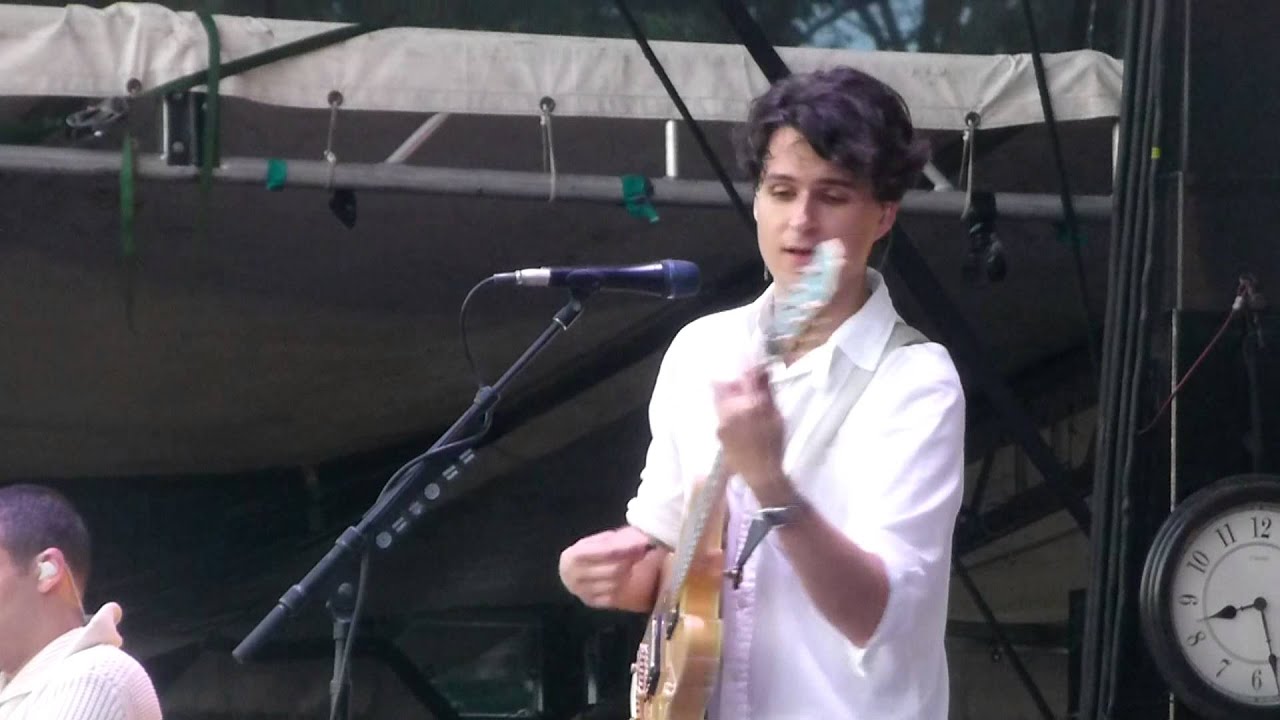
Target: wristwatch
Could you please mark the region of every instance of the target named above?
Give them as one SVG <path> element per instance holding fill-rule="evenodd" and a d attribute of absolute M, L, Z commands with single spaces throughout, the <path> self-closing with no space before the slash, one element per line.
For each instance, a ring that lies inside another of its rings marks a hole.
<path fill-rule="evenodd" d="M 794 522 L 808 509 L 806 502 L 801 499 L 796 502 L 783 505 L 762 508 L 756 512 L 755 516 L 770 528 L 779 527 Z"/>

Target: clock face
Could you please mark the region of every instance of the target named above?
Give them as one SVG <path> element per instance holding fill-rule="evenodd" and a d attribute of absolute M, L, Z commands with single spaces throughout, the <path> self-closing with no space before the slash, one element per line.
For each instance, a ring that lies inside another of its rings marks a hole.
<path fill-rule="evenodd" d="M 1216 692 L 1243 705 L 1261 708 L 1280 707 L 1280 672 L 1276 656 L 1280 651 L 1280 502 L 1257 502 L 1238 505 L 1208 518 L 1190 529 L 1176 556 L 1170 558 L 1169 613 L 1178 648 L 1193 671 Z"/>

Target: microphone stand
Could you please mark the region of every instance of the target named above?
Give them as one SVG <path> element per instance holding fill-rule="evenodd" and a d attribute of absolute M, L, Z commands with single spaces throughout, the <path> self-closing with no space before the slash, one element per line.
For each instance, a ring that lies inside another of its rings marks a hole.
<path fill-rule="evenodd" d="M 333 620 L 334 658 L 334 673 L 330 685 L 330 719 L 335 720 L 347 720 L 350 716 L 351 700 L 350 693 L 351 687 L 350 674 L 346 665 L 347 659 L 347 644 L 354 641 L 350 638 L 350 629 L 353 619 L 356 589 L 348 582 L 343 582 L 334 590 L 327 605 Z"/>
<path fill-rule="evenodd" d="M 447 481 L 453 479 L 461 467 L 475 458 L 472 448 L 481 438 L 466 438 L 464 433 L 496 405 L 511 382 L 556 336 L 570 327 L 583 310 L 583 302 L 597 287 L 576 287 L 570 290 L 571 298 L 556 314 L 550 324 L 492 386 L 481 388 L 472 404 L 426 453 L 405 465 L 397 474 L 405 476 L 384 491 L 356 526 L 347 528 L 335 542 L 334 546 L 301 580 L 287 590 L 274 607 L 231 653 L 241 664 L 250 659 L 285 620 L 300 613 L 319 589 L 338 586 L 331 576 L 340 569 L 349 574 L 356 561 L 374 547 L 387 552 L 399 538 L 407 536 L 413 524 L 440 495 L 440 486 L 433 482 L 427 485 L 426 460 L 452 462 L 441 474 Z M 352 620 L 335 614 L 335 642 L 344 643 Z M 335 703 L 342 688 L 334 681 Z M 340 622 L 342 639 L 338 638 Z"/>

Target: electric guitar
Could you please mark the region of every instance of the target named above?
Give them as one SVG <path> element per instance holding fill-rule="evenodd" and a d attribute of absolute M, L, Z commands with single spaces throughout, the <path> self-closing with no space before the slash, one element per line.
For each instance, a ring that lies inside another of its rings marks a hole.
<path fill-rule="evenodd" d="M 730 475 L 719 452 L 708 475 L 691 490 L 677 546 L 667 561 L 661 588 L 632 668 L 631 717 L 635 720 L 702 720 L 718 675 L 721 652 L 720 596 L 724 573 L 723 531 L 726 518 L 725 488 Z M 836 291 L 844 262 L 843 246 L 837 239 L 820 242 L 807 266 L 786 292 L 775 294 L 771 316 L 766 323 L 764 349 L 767 362 L 783 357 L 812 324 L 819 311 L 829 302 Z"/>

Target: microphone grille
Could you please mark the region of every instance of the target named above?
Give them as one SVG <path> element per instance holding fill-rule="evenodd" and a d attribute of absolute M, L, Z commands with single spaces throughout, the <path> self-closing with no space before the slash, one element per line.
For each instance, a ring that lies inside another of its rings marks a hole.
<path fill-rule="evenodd" d="M 683 260 L 668 259 L 663 261 L 666 271 L 668 282 L 668 298 L 681 298 L 695 296 L 700 288 L 700 269 L 695 263 Z"/>

